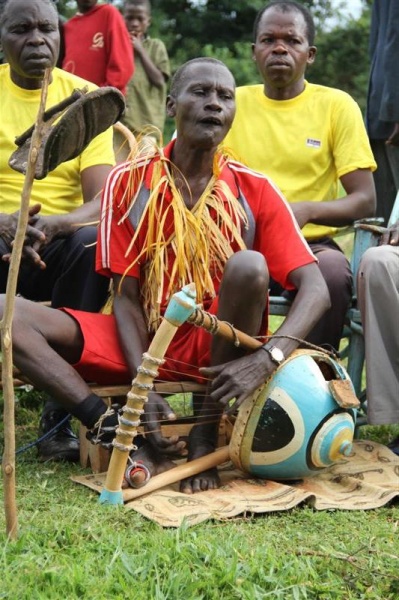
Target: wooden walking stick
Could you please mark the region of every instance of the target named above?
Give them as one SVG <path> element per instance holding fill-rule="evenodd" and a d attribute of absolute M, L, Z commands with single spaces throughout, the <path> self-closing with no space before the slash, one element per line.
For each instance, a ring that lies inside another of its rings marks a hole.
<path fill-rule="evenodd" d="M 51 69 L 47 68 L 44 74 L 42 85 L 40 104 L 30 147 L 25 178 L 21 198 L 21 205 L 19 213 L 17 229 L 12 251 L 6 290 L 5 303 L 3 318 L 0 322 L 2 358 L 2 378 L 4 401 L 4 451 L 2 463 L 4 486 L 4 501 L 6 521 L 6 531 L 10 539 L 16 539 L 18 526 L 16 498 L 15 469 L 15 400 L 13 382 L 12 323 L 19 268 L 29 215 L 29 201 L 35 173 L 35 169 L 43 134 L 43 116 L 51 73 Z"/>

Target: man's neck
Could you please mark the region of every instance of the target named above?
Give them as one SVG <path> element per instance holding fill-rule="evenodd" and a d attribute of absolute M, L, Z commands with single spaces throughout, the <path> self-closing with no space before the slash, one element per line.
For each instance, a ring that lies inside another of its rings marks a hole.
<path fill-rule="evenodd" d="M 87 9 L 79 10 L 79 8 L 76 14 L 79 16 L 83 16 L 87 15 L 92 12 L 94 12 L 95 9 L 99 7 L 97 4 Z"/>
<path fill-rule="evenodd" d="M 10 78 L 14 85 L 22 89 L 34 91 L 35 90 L 40 90 L 43 82 L 43 78 L 29 78 L 25 77 L 23 78 L 11 71 L 10 72 Z M 50 77 L 49 84 L 51 84 L 53 77 L 51 73 Z"/>
<path fill-rule="evenodd" d="M 171 158 L 173 166 L 172 169 L 172 175 L 175 184 L 182 196 L 187 207 L 192 208 L 201 196 L 210 180 L 213 174 L 213 161 L 215 152 L 201 152 L 197 150 L 192 152 L 184 152 L 175 147 Z"/>
<path fill-rule="evenodd" d="M 280 88 L 264 83 L 264 93 L 266 97 L 272 100 L 277 100 L 279 101 L 292 99 L 302 94 L 305 89 L 306 85 L 305 81 L 306 80 L 302 79 L 289 86 Z"/>

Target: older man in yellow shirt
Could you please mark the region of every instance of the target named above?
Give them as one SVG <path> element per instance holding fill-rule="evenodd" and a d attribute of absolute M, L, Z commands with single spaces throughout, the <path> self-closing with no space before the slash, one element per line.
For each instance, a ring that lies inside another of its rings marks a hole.
<path fill-rule="evenodd" d="M 98 220 L 100 203 L 99 193 L 114 163 L 111 128 L 95 138 L 79 156 L 60 165 L 43 180 L 35 181 L 32 189 L 30 216 L 17 290 L 22 295 L 33 300 L 51 300 L 53 307 L 64 306 L 95 312 L 100 309 L 107 294 L 108 280 L 94 272 L 95 243 L 98 227 L 82 225 Z M 16 148 L 15 139 L 35 122 L 40 100 L 42 81 L 45 69 L 56 65 L 59 49 L 58 14 L 51 0 L 8 0 L 3 6 L 0 18 L 1 43 L 7 64 L 0 65 L 0 93 L 2 114 L 0 131 L 0 293 L 6 290 L 10 254 L 16 229 L 24 176 L 10 168 L 8 164 L 11 155 Z M 78 460 L 78 440 L 66 421 L 57 434 L 39 446 L 39 455 L 43 460 L 54 459 Z M 90 90 L 96 89 L 95 85 L 54 67 L 48 91 L 46 109 L 69 97 L 75 88 L 82 88 L 88 85 Z M 51 402 L 46 405 L 41 422 L 40 433 L 46 433 L 65 418 L 66 413 Z"/>

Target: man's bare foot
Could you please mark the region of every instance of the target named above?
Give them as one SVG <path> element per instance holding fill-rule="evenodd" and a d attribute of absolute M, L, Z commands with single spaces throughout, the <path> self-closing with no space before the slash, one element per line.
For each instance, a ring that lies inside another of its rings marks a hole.
<path fill-rule="evenodd" d="M 217 468 L 213 468 L 199 474 L 185 479 L 181 481 L 180 486 L 180 491 L 187 494 L 192 494 L 197 492 L 215 489 L 219 488 L 221 484 Z"/>
<path fill-rule="evenodd" d="M 196 459 L 212 453 L 215 451 L 217 436 L 217 426 L 213 423 L 209 425 L 200 423 L 193 427 L 190 432 L 188 442 L 188 461 Z M 215 489 L 219 488 L 221 484 L 217 469 L 216 467 L 202 472 L 182 480 L 180 484 L 180 491 L 187 494 L 192 494 L 197 492 Z"/>
<path fill-rule="evenodd" d="M 197 492 L 220 488 L 221 484 L 217 468 L 215 467 L 182 480 L 180 484 L 180 491 L 187 494 L 192 494 Z M 208 439 L 203 436 L 199 427 L 191 430 L 189 438 L 189 453 L 188 460 L 193 460 L 214 452 L 215 450 L 215 445 Z"/>

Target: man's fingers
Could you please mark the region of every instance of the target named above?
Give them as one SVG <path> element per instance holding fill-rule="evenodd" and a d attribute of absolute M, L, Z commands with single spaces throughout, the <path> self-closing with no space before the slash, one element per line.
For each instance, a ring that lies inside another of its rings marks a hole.
<path fill-rule="evenodd" d="M 42 270 L 46 269 L 46 263 L 41 259 L 40 255 L 36 252 L 29 246 L 24 246 L 22 255 L 24 259 L 24 260 L 28 260 L 37 267 Z"/>
<path fill-rule="evenodd" d="M 146 437 L 151 443 L 151 445 L 164 453 L 169 454 L 176 454 L 182 456 L 187 454 L 186 446 L 186 442 L 183 440 L 179 440 L 179 436 L 175 435 L 170 437 L 164 437 L 161 432 L 160 428 L 152 430 L 148 427 L 148 423 L 145 428 L 146 430 Z"/>
<path fill-rule="evenodd" d="M 42 243 L 46 241 L 46 235 L 40 230 L 31 225 L 28 225 L 26 231 L 26 236 L 31 239 L 32 239 L 37 242 Z"/>
<path fill-rule="evenodd" d="M 39 203 L 37 203 L 29 207 L 29 211 L 28 214 L 30 218 L 40 212 L 41 208 L 41 204 Z"/>
<path fill-rule="evenodd" d="M 221 365 L 206 367 L 199 368 L 199 370 L 200 374 L 210 379 L 214 379 L 223 369 L 225 365 Z"/>
<path fill-rule="evenodd" d="M 243 395 L 238 396 L 230 406 L 229 401 L 229 399 L 226 403 L 225 409 L 224 410 L 224 414 L 226 415 L 230 415 L 236 413 L 239 408 L 244 400 L 246 399 L 247 395 Z"/>

